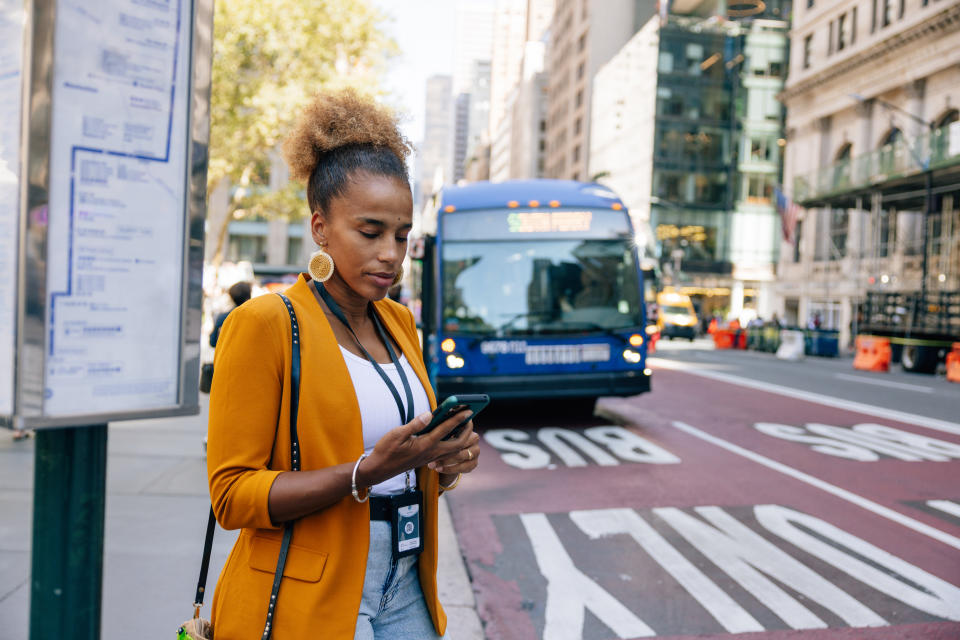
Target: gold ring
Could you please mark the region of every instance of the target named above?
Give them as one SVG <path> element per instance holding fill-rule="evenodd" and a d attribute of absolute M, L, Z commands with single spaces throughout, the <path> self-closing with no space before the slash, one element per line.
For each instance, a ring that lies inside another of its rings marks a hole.
<path fill-rule="evenodd" d="M 474 458 L 473 457 L 472 452 L 468 449 L 466 449 L 467 455 L 467 460 L 470 461 Z"/>

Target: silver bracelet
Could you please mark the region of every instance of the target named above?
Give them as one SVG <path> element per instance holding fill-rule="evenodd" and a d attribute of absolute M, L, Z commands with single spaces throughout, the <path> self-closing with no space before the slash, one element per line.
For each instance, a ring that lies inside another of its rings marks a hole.
<path fill-rule="evenodd" d="M 366 496 L 361 500 L 356 483 L 356 476 L 359 465 L 362 461 L 368 457 L 368 454 L 364 453 L 359 458 L 355 464 L 352 474 L 351 488 L 351 492 L 355 500 L 360 503 L 366 502 L 369 498 L 369 488 L 367 489 Z"/>

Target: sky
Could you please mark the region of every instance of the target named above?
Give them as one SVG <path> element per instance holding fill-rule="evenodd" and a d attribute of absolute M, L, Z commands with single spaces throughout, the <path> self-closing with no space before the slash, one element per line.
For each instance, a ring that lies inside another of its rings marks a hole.
<path fill-rule="evenodd" d="M 454 13 L 456 2 L 449 0 L 373 0 L 373 4 L 393 19 L 384 25 L 387 31 L 398 43 L 400 52 L 391 62 L 386 80 L 387 88 L 391 95 L 391 104 L 404 114 L 402 129 L 407 138 L 416 145 L 422 138 L 426 79 L 433 74 L 452 74 L 454 66 Z"/>

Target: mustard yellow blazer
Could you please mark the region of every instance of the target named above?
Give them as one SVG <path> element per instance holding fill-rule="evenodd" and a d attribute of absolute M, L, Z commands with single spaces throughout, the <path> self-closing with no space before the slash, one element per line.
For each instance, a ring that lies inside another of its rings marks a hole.
<path fill-rule="evenodd" d="M 289 435 L 291 338 L 289 315 L 279 295 L 263 295 L 233 310 L 223 325 L 215 355 L 215 382 L 211 390 L 207 458 L 211 500 L 219 524 L 226 529 L 241 529 L 241 533 L 221 573 L 215 589 L 211 617 L 217 640 L 256 638 L 263 628 L 283 530 L 270 522 L 267 497 L 276 475 L 290 468 L 290 439 Z M 300 638 L 353 639 L 359 609 L 369 545 L 369 507 L 348 496 L 326 509 L 296 521 L 274 619 L 274 640 L 293 640 Z M 301 379 L 298 420 L 302 470 L 355 462 L 364 451 L 358 399 L 334 334 L 312 291 L 308 276 L 303 275 L 285 292 L 296 312 L 301 333 Z M 438 473 L 424 467 L 417 470 L 418 486 L 423 491 L 425 548 L 419 559 L 420 584 L 437 633 L 443 635 L 447 619 L 436 594 Z M 437 404 L 427 376 L 411 311 L 387 299 L 374 303 L 386 328 L 407 358 L 426 391 L 432 408 Z"/>

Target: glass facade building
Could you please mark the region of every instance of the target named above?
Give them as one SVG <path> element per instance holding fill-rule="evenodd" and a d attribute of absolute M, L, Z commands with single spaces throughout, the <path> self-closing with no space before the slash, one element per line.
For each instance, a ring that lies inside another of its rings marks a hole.
<path fill-rule="evenodd" d="M 784 112 L 776 96 L 782 90 L 787 67 L 789 1 L 757 3 L 764 10 L 748 15 L 725 14 L 728 3 L 706 1 L 671 3 L 679 9 L 670 13 L 660 29 L 651 207 L 651 225 L 657 239 L 661 267 L 669 282 L 682 286 L 734 287 L 734 280 L 772 280 L 779 244 L 779 220 L 773 205 L 774 187 L 781 182 Z M 740 300 L 728 303 L 734 309 L 742 307 L 743 285 L 739 284 Z"/>
<path fill-rule="evenodd" d="M 734 193 L 738 123 L 736 108 L 737 71 L 729 63 L 741 55 L 742 41 L 735 31 L 718 28 L 690 28 L 701 20 L 671 16 L 660 32 L 651 209 L 651 223 L 659 243 L 662 266 L 667 273 L 679 267 L 684 272 L 730 273 L 729 251 L 730 219 Z"/>

